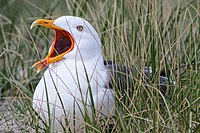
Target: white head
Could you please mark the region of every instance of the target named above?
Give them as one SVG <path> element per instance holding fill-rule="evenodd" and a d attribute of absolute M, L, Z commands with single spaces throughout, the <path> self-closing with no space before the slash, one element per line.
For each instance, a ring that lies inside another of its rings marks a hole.
<path fill-rule="evenodd" d="M 95 57 L 97 56 L 101 56 L 101 42 L 98 34 L 92 26 L 85 20 L 81 18 L 72 16 L 64 16 L 60 17 L 55 20 L 49 20 L 39 19 L 33 22 L 31 26 L 31 28 L 37 25 L 40 25 L 54 30 L 56 34 L 54 41 L 51 46 L 49 52 L 49 54 L 42 60 L 34 64 L 33 66 L 38 66 L 39 71 L 46 67 L 46 66 L 50 64 L 64 59 L 68 60 L 72 59 L 76 59 L 78 61 L 85 61 L 90 60 Z"/>
<path fill-rule="evenodd" d="M 81 18 L 72 16 L 63 16 L 58 18 L 57 18 L 54 23 L 57 26 L 69 32 L 72 36 L 75 42 L 74 48 L 72 51 L 65 55 L 63 56 L 67 59 L 71 59 L 77 58 L 77 60 L 81 60 L 79 53 L 83 57 L 84 61 L 88 60 L 94 57 L 98 54 L 98 56 L 101 52 L 101 42 L 99 36 L 93 27 L 85 20 Z M 78 57 L 76 57 L 77 55 L 78 53 Z"/>

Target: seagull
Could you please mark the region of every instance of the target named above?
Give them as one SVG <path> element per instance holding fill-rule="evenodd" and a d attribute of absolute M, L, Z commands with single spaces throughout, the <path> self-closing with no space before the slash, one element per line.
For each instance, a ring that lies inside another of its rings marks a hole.
<path fill-rule="evenodd" d="M 51 45 L 47 56 L 43 59 L 35 63 L 32 67 L 37 67 L 38 72 L 46 68 L 47 68 L 43 76 L 36 87 L 33 97 L 33 107 L 36 112 L 51 126 L 53 122 L 53 127 L 52 131 L 62 131 L 67 128 L 64 127 L 68 125 L 71 129 L 80 130 L 83 126 L 85 111 L 91 119 L 94 111 L 103 116 L 108 117 L 115 114 L 114 103 L 114 94 L 113 90 L 106 87 L 110 79 L 109 75 L 108 70 L 104 64 L 102 53 L 102 45 L 98 34 L 92 26 L 87 21 L 82 18 L 77 17 L 73 16 L 63 16 L 53 20 L 38 19 L 32 23 L 31 28 L 38 25 L 46 27 L 51 29 L 55 32 L 55 36 L 54 41 Z M 50 123 L 49 118 L 55 118 Z"/>
<path fill-rule="evenodd" d="M 136 68 L 115 64 L 110 61 L 104 61 L 102 53 L 102 46 L 99 35 L 89 22 L 82 18 L 73 16 L 63 16 L 53 20 L 39 19 L 34 21 L 31 26 L 31 30 L 35 26 L 43 26 L 52 29 L 55 33 L 55 38 L 49 49 L 48 55 L 34 64 L 33 67 L 37 67 L 37 73 L 46 68 L 46 70 L 43 75 L 36 88 L 33 97 L 33 108 L 48 125 L 53 125 L 52 131 L 65 131 L 69 128 L 72 131 L 80 131 L 84 126 L 84 118 L 88 115 L 90 119 L 95 114 L 101 117 L 107 117 L 114 116 L 116 112 L 115 111 L 114 94 L 115 96 L 114 87 L 114 81 L 112 77 L 115 76 L 119 80 L 121 80 L 122 74 L 128 75 L 134 72 Z M 160 75 L 160 87 L 163 94 L 166 92 L 167 84 L 167 77 Z M 145 80 L 148 81 L 148 77 L 152 78 L 152 73 L 150 67 L 145 67 L 144 70 Z"/>

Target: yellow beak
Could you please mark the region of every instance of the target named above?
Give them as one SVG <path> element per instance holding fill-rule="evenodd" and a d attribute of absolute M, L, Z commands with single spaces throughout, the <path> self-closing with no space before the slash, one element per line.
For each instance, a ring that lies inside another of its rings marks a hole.
<path fill-rule="evenodd" d="M 59 61 L 63 59 L 64 59 L 63 56 L 73 50 L 74 46 L 74 40 L 71 34 L 63 29 L 59 27 L 54 24 L 55 20 L 51 20 L 39 19 L 35 21 L 34 21 L 31 26 L 30 28 L 31 30 L 34 26 L 38 26 L 38 25 L 46 27 L 54 30 L 56 34 L 55 38 L 50 50 L 49 54 L 43 59 L 35 63 L 32 67 L 36 67 L 37 65 L 37 72 L 39 72 L 43 69 L 47 67 L 48 65 Z"/>

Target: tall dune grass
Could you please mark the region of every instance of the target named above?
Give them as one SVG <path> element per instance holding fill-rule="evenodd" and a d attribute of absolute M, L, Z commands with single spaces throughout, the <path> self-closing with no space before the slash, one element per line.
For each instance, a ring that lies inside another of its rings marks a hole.
<path fill-rule="evenodd" d="M 1 100 L 0 105 L 0 131 L 27 132 L 33 132 L 49 131 L 46 129 L 42 129 L 38 123 L 39 119 L 37 115 L 32 108 L 32 98 L 34 90 L 37 84 L 42 76 L 43 72 L 37 74 L 35 69 L 31 68 L 32 64 L 46 56 L 54 34 L 49 30 L 45 28 L 40 28 L 30 31 L 29 29 L 30 25 L 35 19 L 40 18 L 54 19 L 60 16 L 67 15 L 79 16 L 89 21 L 99 33 L 103 46 L 103 52 L 105 60 L 111 60 L 119 64 L 125 64 L 130 67 L 134 66 L 137 71 L 131 78 L 133 82 L 127 86 L 126 81 L 123 82 L 125 87 L 119 88 L 115 85 L 117 113 L 115 118 L 110 118 L 103 120 L 103 126 L 99 126 L 100 121 L 96 120 L 96 125 L 86 121 L 87 132 L 106 132 L 109 130 L 112 132 L 175 132 L 198 132 L 200 128 L 200 57 L 200 2 L 197 0 L 184 0 L 170 1 L 166 0 L 162 1 L 154 0 L 150 1 L 130 0 L 113 1 L 85 0 L 78 1 L 74 0 L 70 1 L 49 1 L 39 2 L 39 0 L 32 1 L 20 0 L 10 0 L 6 1 L 2 1 L 0 7 L 0 76 L 0 96 Z M 165 71 L 167 77 L 175 82 L 173 86 L 168 81 L 168 88 L 165 96 L 159 90 L 159 76 L 162 71 Z M 145 86 L 143 80 L 140 76 L 144 66 L 152 67 L 153 78 L 150 85 Z M 108 121 L 112 121 L 112 126 L 111 128 Z M 122 94 L 118 94 L 118 90 L 122 90 Z"/>

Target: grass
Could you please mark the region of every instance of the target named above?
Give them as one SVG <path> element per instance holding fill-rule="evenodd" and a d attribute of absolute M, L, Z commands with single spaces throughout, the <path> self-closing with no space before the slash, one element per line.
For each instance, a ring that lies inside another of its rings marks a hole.
<path fill-rule="evenodd" d="M 17 0 L 8 0 L 2 2 L 0 6 L 0 46 L 0 96 L 1 100 L 0 127 L 0 131 L 21 132 L 37 132 L 41 131 L 39 124 L 37 114 L 33 111 L 31 102 L 34 90 L 42 75 L 42 73 L 37 74 L 35 69 L 31 68 L 32 64 L 46 55 L 51 41 L 53 34 L 48 30 L 44 28 L 29 31 L 30 24 L 37 18 L 49 18 L 54 19 L 60 16 L 67 15 L 79 16 L 85 18 L 93 25 L 100 35 L 103 46 L 103 53 L 106 60 L 113 60 L 119 64 L 134 65 L 137 71 L 128 87 L 125 81 L 121 88 L 116 86 L 115 91 L 122 89 L 124 93 L 116 94 L 116 101 L 117 111 L 123 112 L 123 116 L 117 113 L 117 117 L 103 120 L 105 124 L 100 128 L 86 119 L 87 131 L 96 132 L 106 132 L 109 127 L 108 121 L 113 121 L 113 132 L 188 132 L 188 133 L 200 131 L 200 61 L 200 2 L 196 0 L 159 1 L 159 0 L 150 1 L 128 0 L 115 1 L 83 0 L 77 2 L 74 0 L 67 2 L 63 0 L 59 1 L 45 1 L 41 3 L 37 0 L 33 1 Z M 162 70 L 167 71 L 166 76 L 175 81 L 174 87 L 168 86 L 167 94 L 164 97 L 160 92 L 158 87 L 159 75 Z M 144 66 L 152 67 L 153 77 L 150 85 L 145 87 L 140 75 Z M 98 124 L 100 123 L 97 118 L 94 123 Z"/>

